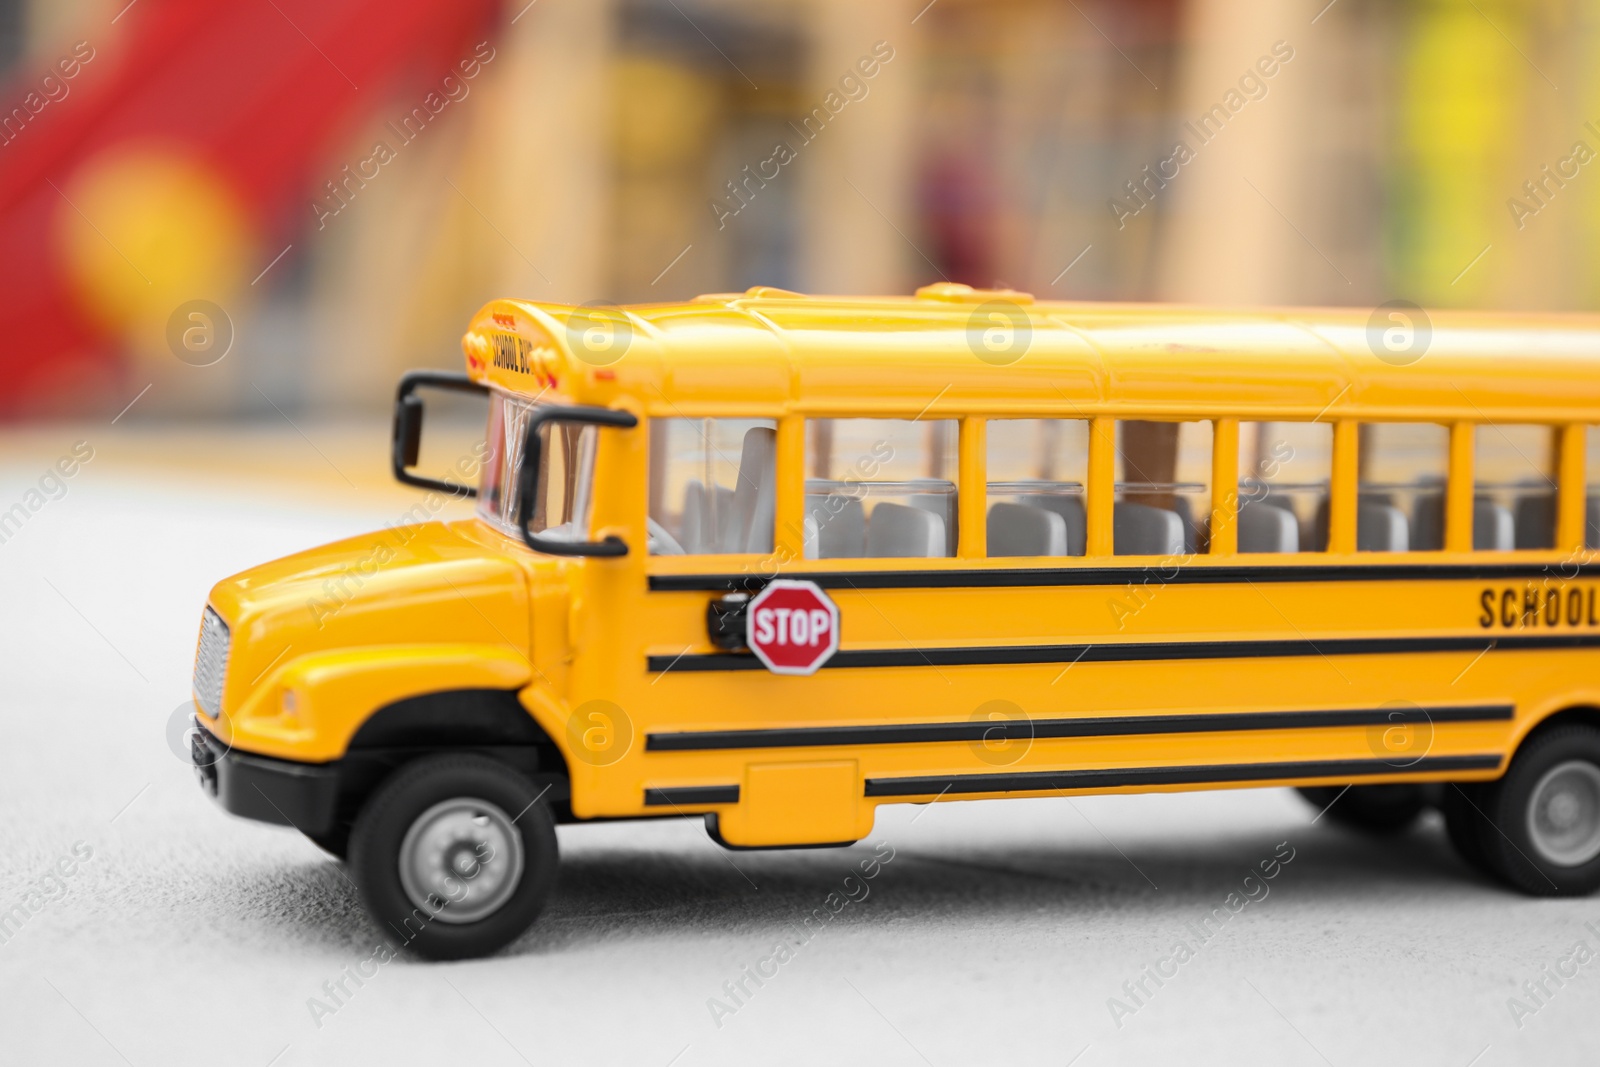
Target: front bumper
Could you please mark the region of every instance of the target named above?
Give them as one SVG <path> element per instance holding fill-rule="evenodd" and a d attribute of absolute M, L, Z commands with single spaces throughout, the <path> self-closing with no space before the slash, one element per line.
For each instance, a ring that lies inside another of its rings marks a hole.
<path fill-rule="evenodd" d="M 200 786 L 232 814 L 264 822 L 290 826 L 307 833 L 324 833 L 334 826 L 339 790 L 338 766 L 301 763 L 234 751 L 215 737 L 198 721 L 190 736 L 190 755 Z"/>

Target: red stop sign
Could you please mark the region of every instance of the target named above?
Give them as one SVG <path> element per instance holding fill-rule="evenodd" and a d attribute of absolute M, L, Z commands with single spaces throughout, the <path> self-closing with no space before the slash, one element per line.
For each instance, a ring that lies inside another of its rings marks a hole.
<path fill-rule="evenodd" d="M 769 582 L 750 602 L 747 609 L 747 645 L 772 672 L 783 674 L 810 675 L 822 666 L 838 648 L 839 611 L 829 597 L 814 582 L 778 579 Z"/>

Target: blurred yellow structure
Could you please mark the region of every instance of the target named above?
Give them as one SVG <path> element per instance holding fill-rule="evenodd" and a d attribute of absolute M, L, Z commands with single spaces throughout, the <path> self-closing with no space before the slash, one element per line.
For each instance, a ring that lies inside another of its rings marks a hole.
<path fill-rule="evenodd" d="M 496 54 L 464 98 L 427 129 L 335 219 L 320 220 L 313 202 L 413 102 L 373 99 L 368 124 L 334 147 L 307 190 L 299 228 L 252 252 L 252 263 L 293 248 L 241 306 L 236 354 L 203 378 L 157 360 L 155 389 L 139 414 L 269 411 L 379 410 L 388 399 L 375 385 L 410 365 L 447 365 L 471 311 L 495 295 L 568 302 L 638 302 L 766 284 L 812 292 L 896 294 L 936 280 L 1018 287 L 1049 297 L 1372 306 L 1396 298 L 1428 305 L 1547 309 L 1595 307 L 1600 169 L 1569 163 L 1578 144 L 1600 153 L 1600 6 L 1589 0 L 1338 0 L 1326 6 L 1294 0 L 540 0 L 509 0 L 491 42 Z M 122 5 L 116 0 L 11 0 L 0 7 L 40 55 L 90 20 L 105 24 Z"/>

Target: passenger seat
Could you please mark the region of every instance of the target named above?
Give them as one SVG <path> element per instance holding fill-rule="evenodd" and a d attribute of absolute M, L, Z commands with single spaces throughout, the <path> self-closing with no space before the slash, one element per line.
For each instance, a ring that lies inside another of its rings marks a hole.
<path fill-rule="evenodd" d="M 724 531 L 730 526 L 734 508 L 733 491 L 715 485 L 710 494 L 699 480 L 690 480 L 685 487 L 680 541 L 686 553 L 700 554 L 720 551 Z"/>
<path fill-rule="evenodd" d="M 1479 497 L 1474 500 L 1473 523 L 1473 550 L 1508 551 L 1516 547 L 1515 524 L 1511 511 L 1484 497 Z"/>
<path fill-rule="evenodd" d="M 946 534 L 943 520 L 933 512 L 910 506 L 880 501 L 873 509 L 867 522 L 867 556 L 877 558 L 936 558 L 946 556 Z"/>
<path fill-rule="evenodd" d="M 1067 554 L 1068 541 L 1066 520 L 1056 512 L 1037 507 L 1003 502 L 990 505 L 987 517 L 987 552 L 990 557 L 1062 556 Z"/>
<path fill-rule="evenodd" d="M 1358 503 L 1357 518 L 1357 551 L 1399 552 L 1408 550 L 1411 544 L 1409 523 L 1403 511 L 1391 505 L 1362 500 Z"/>
<path fill-rule="evenodd" d="M 807 517 L 807 558 L 861 558 L 866 553 L 866 517 L 861 498 L 813 492 L 806 495 Z M 830 500 L 841 505 L 835 510 L 830 509 Z"/>
<path fill-rule="evenodd" d="M 912 493 L 907 500 L 910 505 L 930 512 L 939 517 L 947 536 L 947 543 L 939 555 L 954 555 L 954 543 L 948 540 L 957 528 L 955 485 L 949 481 L 938 479 L 914 479 L 912 484 L 926 487 L 936 491 Z"/>
<path fill-rule="evenodd" d="M 1434 551 L 1443 549 L 1445 544 L 1445 493 L 1441 490 L 1427 488 L 1416 491 L 1412 507 L 1412 515 L 1409 521 L 1409 549 L 1415 551 Z M 1393 499 L 1384 494 L 1382 500 L 1373 500 L 1372 503 L 1391 503 Z M 1378 494 L 1364 494 L 1364 499 Z"/>
<path fill-rule="evenodd" d="M 1087 522 L 1084 502 L 1081 495 L 1043 494 L 1026 496 L 1022 498 L 1028 506 L 1052 512 L 1060 516 L 1065 524 L 1067 543 L 1065 555 L 1074 556 L 1085 556 Z"/>
<path fill-rule="evenodd" d="M 1183 554 L 1185 548 L 1184 522 L 1176 512 L 1142 504 L 1118 501 L 1113 510 L 1114 553 L 1118 555 L 1146 555 L 1171 556 Z"/>
<path fill-rule="evenodd" d="M 1515 539 L 1517 548 L 1547 548 L 1555 544 L 1556 502 L 1554 493 L 1543 493 L 1536 496 L 1527 496 L 1518 502 L 1515 517 Z M 1586 496 L 1585 545 L 1600 548 L 1600 494 L 1591 494 Z"/>
<path fill-rule="evenodd" d="M 1238 550 L 1242 553 L 1295 553 L 1299 551 L 1299 528 L 1294 514 L 1285 508 L 1269 505 L 1262 501 L 1241 502 L 1238 514 Z"/>
<path fill-rule="evenodd" d="M 723 551 L 737 553 L 751 552 L 764 553 L 773 550 L 776 478 L 775 474 L 776 432 L 773 428 L 757 426 L 748 430 L 743 438 L 738 480 L 732 495 L 732 523 L 723 540 Z"/>
<path fill-rule="evenodd" d="M 1517 549 L 1548 548 L 1555 544 L 1556 502 L 1554 493 L 1541 493 L 1525 496 L 1517 501 L 1514 516 L 1514 544 Z"/>

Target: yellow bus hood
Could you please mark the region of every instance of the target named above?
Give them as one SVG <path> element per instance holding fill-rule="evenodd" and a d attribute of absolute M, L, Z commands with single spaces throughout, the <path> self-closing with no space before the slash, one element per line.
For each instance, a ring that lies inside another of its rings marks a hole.
<path fill-rule="evenodd" d="M 233 709 L 274 671 L 311 652 L 390 645 L 465 644 L 499 646 L 526 658 L 529 652 L 530 632 L 526 573 L 519 563 L 437 521 L 373 532 L 295 554 L 246 570 L 215 585 L 209 601 L 232 631 L 222 707 Z"/>

